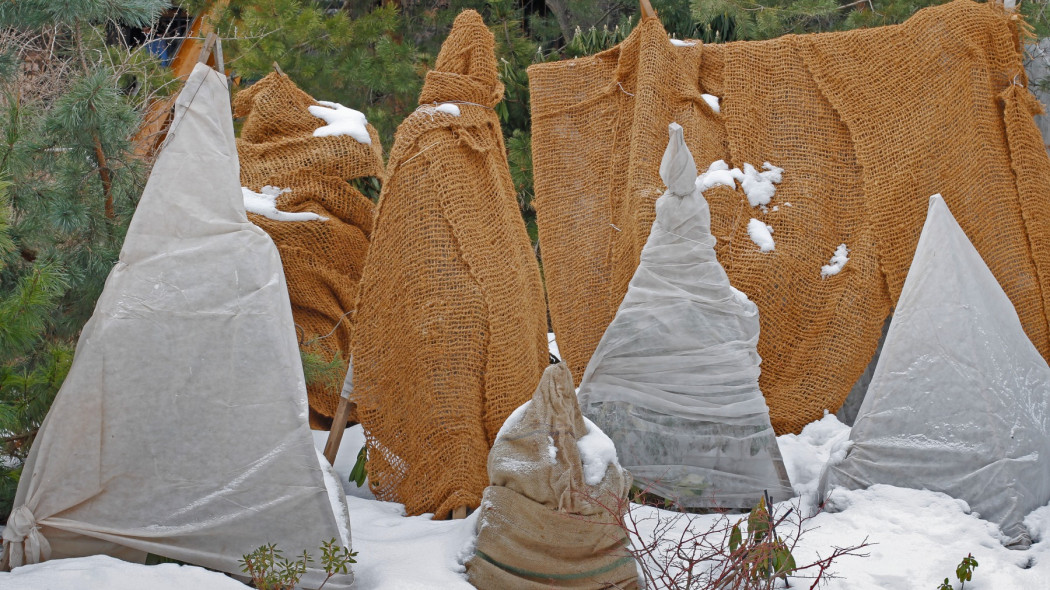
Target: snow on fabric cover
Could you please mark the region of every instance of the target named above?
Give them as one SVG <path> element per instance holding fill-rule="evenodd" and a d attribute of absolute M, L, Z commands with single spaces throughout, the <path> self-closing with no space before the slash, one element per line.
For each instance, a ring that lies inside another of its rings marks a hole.
<path fill-rule="evenodd" d="M 241 163 L 241 184 L 249 190 L 271 198 L 272 203 L 262 201 L 263 208 L 249 208 L 248 219 L 266 231 L 274 241 L 280 253 L 292 303 L 292 312 L 303 349 L 331 362 L 337 355 L 348 359 L 358 287 L 368 249 L 375 207 L 372 202 L 350 183 L 353 179 L 385 176 L 379 135 L 361 113 L 333 102 L 315 101 L 287 76 L 275 71 L 236 94 L 233 101 L 235 116 L 245 119 L 237 145 Z M 322 379 L 307 386 L 311 425 L 327 430 L 339 404 L 340 389 Z M 350 420 L 357 419 L 351 407 Z"/>
<path fill-rule="evenodd" d="M 732 167 L 769 162 L 784 169 L 768 212 L 760 215 L 739 192 L 721 186 L 708 193 L 717 252 L 734 284 L 752 298 L 761 310 L 763 368 L 760 382 L 777 433 L 793 432 L 839 407 L 875 352 L 883 324 L 900 292 L 926 214 L 925 195 L 941 192 L 1017 309 L 1026 332 L 1046 359 L 1050 357 L 1050 210 L 1044 197 L 1050 190 L 1050 160 L 1030 114 L 1039 109 L 1027 88 L 1022 59 L 1023 22 L 994 2 L 959 0 L 919 11 L 904 24 L 825 34 L 784 36 L 778 39 L 675 47 L 657 19 L 644 19 L 621 45 L 596 55 L 529 67 L 537 221 L 551 318 L 563 355 L 578 379 L 615 313 L 636 267 L 654 216 L 654 201 L 663 191 L 654 154 L 663 149 L 667 123 L 681 123 L 697 163 L 725 160 Z M 774 227 L 775 250 L 762 252 L 748 239 L 747 226 L 752 216 Z M 851 262 L 836 276 L 821 278 L 820 271 L 838 244 L 848 243 Z M 721 114 L 712 113 L 702 94 L 720 97 Z"/>
<path fill-rule="evenodd" d="M 697 172 L 680 125 L 673 123 L 659 172 L 669 190 L 657 200 L 655 221 L 629 289 L 589 363 L 580 386 L 579 399 L 583 411 L 614 441 L 621 461 L 643 488 L 689 507 L 751 508 L 767 490 L 775 502 L 793 496 L 758 381 L 761 361 L 755 349 L 759 338 L 758 310 L 751 301 L 737 296 L 715 254 L 707 202 L 695 184 Z"/>
<path fill-rule="evenodd" d="M 476 588 L 534 590 L 545 588 L 638 588 L 635 560 L 626 552 L 627 537 L 617 523 L 622 514 L 614 513 L 626 507 L 632 476 L 619 466 L 612 443 L 581 415 L 571 374 L 564 362 L 548 366 L 532 399 L 513 412 L 498 435 L 487 460 L 490 486 L 485 489 L 478 518 L 475 554 L 466 565 L 469 580 Z"/>
<path fill-rule="evenodd" d="M 276 543 L 288 556 L 317 551 L 321 541 L 340 537 L 348 522 L 337 523 L 307 424 L 306 392 L 287 290 L 277 249 L 264 231 L 247 221 L 243 206 L 226 78 L 202 64 L 196 66 L 177 100 L 174 120 L 130 225 L 120 257 L 79 340 L 73 364 L 29 454 L 14 502 L 15 524 L 4 529 L 4 568 L 55 558 L 105 554 L 140 562 L 150 553 L 238 575 L 240 558 L 264 543 Z M 326 574 L 313 565 L 302 580 L 305 588 L 318 588 Z M 333 577 L 325 588 L 349 588 L 353 575 Z"/>
<path fill-rule="evenodd" d="M 984 519 L 998 524 L 1007 538 L 1006 545 L 1027 546 L 1031 541 L 1022 521 L 1029 512 L 1050 502 L 1050 412 L 1050 368 L 1026 335 L 1010 301 L 939 195 L 930 198 L 929 212 L 876 369 L 850 436 L 851 446 L 843 461 L 829 463 L 821 483 L 821 496 L 827 496 L 835 485 L 855 489 L 884 484 L 943 492 L 964 501 Z"/>

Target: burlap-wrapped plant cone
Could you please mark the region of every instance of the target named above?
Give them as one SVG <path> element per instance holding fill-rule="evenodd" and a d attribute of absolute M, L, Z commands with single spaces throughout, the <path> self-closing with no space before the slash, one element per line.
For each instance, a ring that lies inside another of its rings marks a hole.
<path fill-rule="evenodd" d="M 436 71 L 428 73 L 418 109 L 399 126 L 389 162 L 387 182 L 383 186 L 371 247 L 362 281 L 353 343 L 355 400 L 368 442 L 368 472 L 373 491 L 379 499 L 402 502 L 410 515 L 431 512 L 439 519 L 458 506 L 476 506 L 487 483 L 485 460 L 497 430 L 512 410 L 528 399 L 548 361 L 544 297 L 538 268 L 515 197 L 498 120 L 492 107 L 503 97 L 494 55 L 494 38 L 475 11 L 460 13 L 437 59 Z"/>
<path fill-rule="evenodd" d="M 627 505 L 632 476 L 618 465 L 612 441 L 582 415 L 576 399 L 571 373 L 564 363 L 548 366 L 531 400 L 514 412 L 500 431 L 487 460 L 491 485 L 486 488 L 480 509 L 475 556 L 466 564 L 469 581 L 480 590 L 512 588 L 522 590 L 557 588 L 638 588 L 638 576 L 635 561 L 627 551 L 628 537 L 618 522 Z"/>
<path fill-rule="evenodd" d="M 290 190 L 276 199 L 280 211 L 316 213 L 324 220 L 280 221 L 249 212 L 247 217 L 271 236 L 280 251 L 288 286 L 301 347 L 330 361 L 337 355 L 348 359 L 357 286 L 365 262 L 375 205 L 348 182 L 356 178 L 384 176 L 381 145 L 376 130 L 367 126 L 371 143 L 363 143 L 347 135 L 313 137 L 314 131 L 326 122 L 310 113 L 309 107 L 319 104 L 286 76 L 274 72 L 237 94 L 234 100 L 235 116 L 245 118 L 237 147 L 241 161 L 241 185 L 257 192 L 267 185 Z M 328 428 L 340 397 L 340 383 L 314 383 L 308 387 L 311 427 Z"/>
<path fill-rule="evenodd" d="M 734 167 L 767 163 L 783 168 L 783 177 L 765 211 L 751 206 L 741 192 L 725 186 L 707 191 L 717 255 L 733 283 L 759 306 L 761 321 L 762 388 L 777 433 L 791 432 L 839 407 L 875 351 L 884 320 L 898 297 L 924 221 L 928 194 L 941 193 L 1017 309 L 1026 333 L 1044 356 L 1050 353 L 1050 332 L 1046 309 L 1050 301 L 1050 211 L 1044 200 L 1050 189 L 1050 164 L 1031 117 L 1033 109 L 1021 58 L 1018 20 L 996 5 L 960 0 L 921 11 L 900 26 L 718 45 L 673 45 L 656 19 L 644 20 L 620 46 L 595 56 L 530 67 L 536 207 L 551 316 L 561 351 L 579 377 L 626 292 L 653 220 L 655 200 L 662 192 L 658 171 L 665 129 L 672 120 L 682 125 L 700 170 L 722 158 Z M 763 252 L 748 236 L 751 218 L 774 227 L 775 250 Z M 820 273 L 840 244 L 847 244 L 850 260 L 839 274 L 825 278 Z M 718 113 L 704 99 L 705 92 L 721 100 Z"/>

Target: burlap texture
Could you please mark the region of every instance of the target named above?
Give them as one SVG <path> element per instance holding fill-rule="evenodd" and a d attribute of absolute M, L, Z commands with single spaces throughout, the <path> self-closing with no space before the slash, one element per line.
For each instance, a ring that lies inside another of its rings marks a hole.
<path fill-rule="evenodd" d="M 587 485 L 577 441 L 588 433 L 577 401 L 571 373 L 564 363 L 548 366 L 528 406 L 515 413 L 516 423 L 507 425 L 493 446 L 487 462 L 491 485 L 485 489 L 479 516 L 475 556 L 466 564 L 468 579 L 478 589 L 605 588 L 638 588 L 636 563 L 626 550 L 628 538 L 617 522 L 626 506 L 632 477 L 617 464 L 608 464 L 603 479 L 596 485 Z"/>
<path fill-rule="evenodd" d="M 1050 353 L 1050 334 L 1044 309 L 1050 292 L 1050 255 L 1045 196 L 1050 188 L 1050 165 L 1033 123 L 1021 60 L 1017 20 L 994 5 L 961 0 L 919 12 L 901 26 L 715 45 L 672 46 L 657 19 L 643 21 L 622 45 L 592 57 L 530 67 L 537 217 L 552 321 L 562 353 L 577 376 L 581 373 L 622 298 L 637 264 L 662 186 L 657 172 L 666 125 L 678 121 L 701 169 L 718 158 L 734 165 L 772 163 L 785 169 L 768 214 L 749 206 L 741 192 L 719 187 L 706 191 L 719 258 L 734 284 L 760 306 L 762 386 L 777 433 L 797 432 L 806 424 L 839 407 L 876 348 L 881 326 L 900 292 L 922 227 L 928 196 L 940 191 L 1015 305 L 1027 333 L 1044 356 Z M 748 237 L 747 224 L 754 217 L 775 227 L 776 250 L 763 254 Z M 820 269 L 842 242 L 850 248 L 850 260 L 841 273 L 823 280 Z M 721 114 L 716 114 L 698 97 L 702 91 L 721 98 Z"/>
<path fill-rule="evenodd" d="M 431 512 L 440 519 L 460 505 L 477 506 L 487 482 L 484 463 L 497 431 L 512 410 L 528 399 L 548 361 L 544 296 L 537 262 L 517 205 L 498 119 L 492 107 L 503 97 L 494 55 L 494 38 L 475 11 L 460 13 L 438 56 L 435 72 L 428 73 L 418 109 L 398 127 L 379 204 L 370 252 L 363 275 L 353 343 L 355 390 L 353 396 L 368 444 L 368 471 L 373 493 L 380 499 L 404 503 L 409 514 Z M 458 102 L 459 116 L 436 110 L 433 103 Z"/>
<path fill-rule="evenodd" d="M 348 359 L 358 284 L 365 261 L 373 222 L 374 204 L 347 182 L 360 177 L 384 177 L 382 150 L 377 132 L 369 125 L 370 144 L 363 144 L 348 136 L 313 137 L 313 131 L 325 123 L 307 110 L 318 103 L 284 75 L 273 73 L 238 93 L 233 101 L 235 116 L 245 118 L 237 145 L 242 185 L 258 192 L 265 185 L 291 189 L 277 198 L 278 210 L 294 212 L 312 212 L 325 217 L 325 221 L 278 221 L 248 212 L 249 219 L 268 233 L 279 249 L 288 286 L 299 343 L 304 349 L 330 361 L 338 354 Z M 308 386 L 311 427 L 329 428 L 339 400 L 340 387 L 318 383 Z M 351 411 L 350 420 L 356 420 L 355 412 Z"/>

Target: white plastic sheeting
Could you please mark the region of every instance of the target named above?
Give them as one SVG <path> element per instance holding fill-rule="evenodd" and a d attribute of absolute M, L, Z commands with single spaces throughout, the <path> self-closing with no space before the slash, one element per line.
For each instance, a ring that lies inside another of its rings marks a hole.
<path fill-rule="evenodd" d="M 656 202 L 656 220 L 624 299 L 586 368 L 578 394 L 582 409 L 615 443 L 621 464 L 633 474 L 639 486 L 689 507 L 752 508 L 766 490 L 775 502 L 793 496 L 758 380 L 760 359 L 756 350 L 759 333 L 758 309 L 732 286 L 715 253 L 708 204 L 695 184 L 697 171 L 678 124 L 670 124 L 671 139 L 659 171 L 669 190 Z"/>
<path fill-rule="evenodd" d="M 1007 546 L 1027 546 L 1031 541 L 1022 521 L 1027 513 L 1050 502 L 1050 443 L 1047 406 L 1050 395 L 1050 368 L 1026 335 L 1013 306 L 938 194 L 930 199 L 928 215 L 871 382 L 850 435 L 851 445 L 843 461 L 828 465 L 821 482 L 822 498 L 834 484 L 857 490 L 877 483 L 942 492 L 967 502 L 973 511 L 1002 528 Z"/>
<path fill-rule="evenodd" d="M 71 369 L 37 437 L 20 480 L 11 521 L 3 533 L 6 567 L 55 558 L 105 553 L 137 562 L 150 553 L 239 575 L 239 558 L 265 543 L 274 543 L 292 558 L 306 550 L 318 558 L 320 542 L 334 538 L 349 543 L 345 498 L 340 492 L 330 500 L 308 427 L 305 385 L 287 290 L 278 251 L 265 233 L 245 218 L 228 91 L 223 75 L 198 64 L 177 100 L 174 120 L 130 226 L 121 255 L 80 338 Z M 314 564 L 303 579 L 303 588 L 317 588 L 326 576 Z M 326 589 L 348 589 L 353 575 L 340 575 L 327 582 Z"/>

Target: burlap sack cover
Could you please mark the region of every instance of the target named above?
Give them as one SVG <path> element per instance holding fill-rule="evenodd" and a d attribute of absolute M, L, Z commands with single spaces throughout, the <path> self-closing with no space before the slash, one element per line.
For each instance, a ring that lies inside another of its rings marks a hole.
<path fill-rule="evenodd" d="M 3 532 L 3 569 L 45 560 L 105 554 L 142 564 L 149 553 L 241 576 L 241 557 L 264 543 L 276 543 L 287 555 L 316 554 L 319 541 L 336 538 L 349 549 L 350 533 L 344 493 L 326 460 L 317 454 L 307 421 L 306 390 L 280 258 L 269 236 L 245 218 L 226 77 L 198 63 L 175 102 L 174 118 L 133 217 L 116 265 L 78 342 L 73 363 L 31 449 L 20 478 L 12 513 Z M 350 589 L 353 572 L 330 578 L 317 560 L 308 566 L 300 582 L 303 589 Z M 92 586 L 88 572 L 81 587 Z"/>
<path fill-rule="evenodd" d="M 682 126 L 670 124 L 670 139 L 659 170 L 667 191 L 656 201 L 656 218 L 624 300 L 590 360 L 578 391 L 581 410 L 614 441 L 620 461 L 642 488 L 689 508 L 752 508 L 767 492 L 774 503 L 791 498 L 793 493 L 758 381 L 761 361 L 755 349 L 760 335 L 758 311 L 754 303 L 733 288 L 715 256 L 708 204 L 696 183 L 698 171 L 685 143 Z"/>
<path fill-rule="evenodd" d="M 942 492 L 967 502 L 971 510 L 1002 528 L 1005 544 L 1024 549 L 1033 541 L 1024 523 L 1026 515 L 1050 500 L 1050 415 L 1046 404 L 1050 386 L 1050 367 L 1026 336 L 1011 303 L 938 194 L 931 198 L 928 216 L 868 391 L 850 434 L 851 443 L 843 460 L 829 464 L 820 481 L 821 501 L 836 484 L 854 490 L 880 484 Z"/>
<path fill-rule="evenodd" d="M 409 514 L 431 512 L 439 519 L 460 505 L 476 506 L 487 483 L 485 461 L 497 430 L 512 410 L 528 399 L 548 361 L 544 297 L 537 263 L 517 205 L 497 115 L 492 108 L 503 97 L 494 55 L 494 38 L 475 11 L 460 13 L 436 61 L 436 71 L 428 73 L 418 109 L 399 126 L 390 156 L 387 181 L 383 186 L 371 247 L 363 275 L 353 346 L 355 391 L 353 397 L 367 438 L 369 478 L 377 498 L 404 503 Z"/>
<path fill-rule="evenodd" d="M 348 135 L 313 137 L 313 131 L 326 123 L 307 110 L 318 102 L 299 89 L 287 76 L 274 72 L 238 93 L 234 100 L 235 116 L 245 118 L 237 146 L 241 162 L 241 184 L 257 193 L 266 184 L 291 191 L 278 196 L 277 205 L 280 211 L 316 213 L 326 220 L 298 221 L 279 221 L 249 212 L 247 217 L 270 235 L 279 249 L 288 284 L 300 345 L 330 361 L 339 353 L 345 360 L 349 354 L 357 287 L 364 264 L 373 222 L 374 204 L 348 182 L 358 177 L 384 177 L 381 144 L 376 130 L 368 125 L 371 144 L 363 144 Z M 318 382 L 308 387 L 311 423 L 314 428 L 328 428 L 340 397 L 340 388 Z"/>
<path fill-rule="evenodd" d="M 491 485 L 485 489 L 478 518 L 476 552 L 466 566 L 469 581 L 480 590 L 570 588 L 639 588 L 635 561 L 627 552 L 628 539 L 617 523 L 620 510 L 625 509 L 632 476 L 615 461 L 608 463 L 599 482 L 589 486 L 577 441 L 586 436 L 604 436 L 593 423 L 585 423 L 576 400 L 571 372 L 563 363 L 548 366 L 531 401 L 514 412 L 501 430 L 488 457 L 488 472 Z"/>
<path fill-rule="evenodd" d="M 921 11 L 900 26 L 718 45 L 673 46 L 657 19 L 644 20 L 621 45 L 596 56 L 530 67 L 537 218 L 551 315 L 561 350 L 574 373 L 580 376 L 625 293 L 653 219 L 655 198 L 663 191 L 657 171 L 666 125 L 680 122 L 700 169 L 721 158 L 736 166 L 769 162 L 785 170 L 766 214 L 750 206 L 741 193 L 722 186 L 707 192 L 718 256 L 733 284 L 758 304 L 761 320 L 762 389 L 777 433 L 792 432 L 839 406 L 876 349 L 882 323 L 899 295 L 923 223 L 928 195 L 940 192 L 1014 304 L 1027 334 L 1044 356 L 1050 353 L 1046 307 L 1050 289 L 1050 210 L 1044 204 L 1050 189 L 1050 164 L 1030 114 L 1039 108 L 1024 85 L 1017 19 L 995 5 L 961 0 Z M 775 251 L 763 252 L 748 237 L 747 226 L 752 217 L 775 227 Z M 839 274 L 823 279 L 820 268 L 843 242 L 850 248 L 850 261 Z M 721 98 L 721 113 L 714 112 L 702 98 L 704 92 Z"/>

